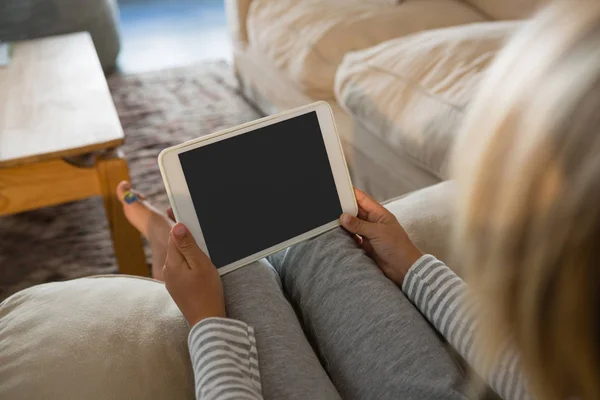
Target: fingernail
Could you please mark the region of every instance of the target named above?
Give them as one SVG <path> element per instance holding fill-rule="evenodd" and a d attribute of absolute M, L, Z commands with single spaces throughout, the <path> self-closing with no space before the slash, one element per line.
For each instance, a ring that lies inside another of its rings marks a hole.
<path fill-rule="evenodd" d="M 349 214 L 344 213 L 343 215 L 342 213 L 342 222 L 346 224 L 350 223 L 351 217 Z"/>
<path fill-rule="evenodd" d="M 131 204 L 139 200 L 138 196 L 134 193 L 128 190 L 124 193 L 123 198 L 124 196 L 124 200 L 127 204 Z"/>
<path fill-rule="evenodd" d="M 172 229 L 173 234 L 178 238 L 184 238 L 187 232 L 187 231 L 184 225 L 179 223 L 180 224 L 176 224 Z"/>

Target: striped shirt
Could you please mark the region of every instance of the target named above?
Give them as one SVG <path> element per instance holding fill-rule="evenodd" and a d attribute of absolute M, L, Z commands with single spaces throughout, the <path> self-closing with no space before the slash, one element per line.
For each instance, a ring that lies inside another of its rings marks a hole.
<path fill-rule="evenodd" d="M 478 326 L 474 303 L 465 300 L 467 293 L 467 285 L 451 269 L 431 255 L 424 255 L 409 269 L 401 289 L 427 319 L 444 337 L 475 371 L 480 374 L 491 388 L 502 398 L 506 400 L 522 400 L 529 399 L 525 387 L 524 379 L 520 372 L 520 363 L 518 355 L 511 349 L 510 343 L 505 344 L 501 360 L 492 366 L 487 366 L 476 351 L 474 343 L 474 334 Z"/>
<path fill-rule="evenodd" d="M 210 318 L 197 323 L 190 332 L 188 342 L 195 376 L 196 398 L 209 400 L 242 399 L 262 399 L 257 351 L 253 328 L 240 321 L 221 318 Z"/>
<path fill-rule="evenodd" d="M 506 345 L 502 360 L 488 368 L 482 367 L 483 363 L 475 350 L 474 335 L 478 323 L 473 304 L 465 301 L 466 285 L 452 270 L 431 255 L 424 255 L 411 267 L 404 280 L 402 289 L 407 296 L 430 322 L 474 369 L 483 377 L 493 390 L 506 400 L 525 400 L 529 398 L 525 388 L 526 384 L 520 372 L 519 356 L 511 349 L 510 343 Z M 188 341 L 195 377 L 197 399 L 208 400 L 243 399 L 262 399 L 257 352 L 253 328 L 240 321 L 220 318 L 209 318 L 198 323 L 191 330 Z"/>

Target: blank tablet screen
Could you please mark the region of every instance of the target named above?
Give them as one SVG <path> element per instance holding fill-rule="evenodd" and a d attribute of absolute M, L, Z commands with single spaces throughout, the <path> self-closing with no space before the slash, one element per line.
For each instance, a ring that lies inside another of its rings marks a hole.
<path fill-rule="evenodd" d="M 316 112 L 306 114 L 180 154 L 179 158 L 211 259 L 217 267 L 221 267 L 266 249 L 338 219 L 342 211 Z"/>

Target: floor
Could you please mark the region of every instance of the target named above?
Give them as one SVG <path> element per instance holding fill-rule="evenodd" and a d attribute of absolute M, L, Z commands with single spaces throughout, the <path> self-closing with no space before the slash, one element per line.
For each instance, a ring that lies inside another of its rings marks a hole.
<path fill-rule="evenodd" d="M 118 69 L 125 74 L 143 72 L 188 65 L 204 61 L 221 59 L 231 61 L 232 51 L 227 30 L 224 7 L 224 0 L 118 0 L 121 16 L 121 29 L 122 47 L 118 62 Z"/>

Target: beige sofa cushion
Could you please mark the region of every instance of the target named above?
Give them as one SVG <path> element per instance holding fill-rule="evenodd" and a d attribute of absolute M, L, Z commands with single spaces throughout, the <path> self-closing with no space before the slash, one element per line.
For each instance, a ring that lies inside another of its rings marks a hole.
<path fill-rule="evenodd" d="M 105 276 L 37 286 L 17 293 L 0 305 L 0 399 L 35 399 L 58 400 L 105 399 L 155 400 L 195 399 L 193 373 L 187 347 L 188 326 L 162 284 L 149 279 L 117 276 Z"/>
<path fill-rule="evenodd" d="M 309 97 L 316 99 L 333 99 L 334 73 L 347 52 L 367 48 L 389 39 L 428 29 L 468 23 L 483 20 L 482 16 L 471 7 L 459 1 L 451 0 L 409 0 L 397 6 L 384 3 L 312 0 L 253 0 L 250 7 L 247 24 L 250 45 L 258 48 L 277 68 L 286 72 Z"/>
<path fill-rule="evenodd" d="M 551 2 L 551 0 L 465 0 L 469 3 L 491 18 L 498 20 L 508 20 L 521 19 L 531 17 L 534 12 Z"/>
<path fill-rule="evenodd" d="M 520 22 L 494 22 L 474 24 L 425 32 L 386 42 L 373 48 L 347 55 L 338 70 L 336 81 L 336 97 L 341 106 L 365 128 L 361 133 L 374 135 L 403 157 L 407 157 L 422 168 L 442 179 L 447 179 L 448 153 L 466 109 L 484 72 L 506 40 L 519 26 Z"/>

